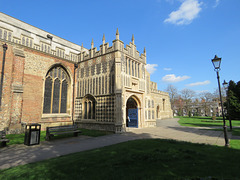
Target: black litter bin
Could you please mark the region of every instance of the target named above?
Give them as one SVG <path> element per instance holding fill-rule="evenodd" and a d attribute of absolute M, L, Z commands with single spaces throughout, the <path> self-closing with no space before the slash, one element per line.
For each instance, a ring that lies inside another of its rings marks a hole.
<path fill-rule="evenodd" d="M 40 143 L 40 139 L 41 125 L 36 123 L 31 123 L 33 124 L 27 124 L 25 130 L 25 135 L 24 144 L 29 146 L 34 145 L 36 145 Z"/>

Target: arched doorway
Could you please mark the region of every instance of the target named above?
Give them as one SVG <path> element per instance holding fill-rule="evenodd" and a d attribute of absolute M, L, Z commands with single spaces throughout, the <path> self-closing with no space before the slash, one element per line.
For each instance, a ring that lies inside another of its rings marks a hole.
<path fill-rule="evenodd" d="M 126 126 L 129 127 L 133 127 L 138 128 L 138 106 L 136 100 L 132 97 L 130 97 L 127 102 L 126 109 Z"/>

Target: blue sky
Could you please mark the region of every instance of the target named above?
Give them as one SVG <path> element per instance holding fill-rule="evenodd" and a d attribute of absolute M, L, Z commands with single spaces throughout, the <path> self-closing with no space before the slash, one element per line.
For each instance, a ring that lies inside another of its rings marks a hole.
<path fill-rule="evenodd" d="M 119 28 L 120 38 L 126 45 L 130 42 L 133 33 L 138 51 L 143 52 L 144 47 L 146 47 L 148 68 L 151 73 L 151 80 L 158 83 L 158 89 L 165 90 L 168 84 L 172 84 L 179 90 L 186 88 L 199 92 L 205 91 L 214 92 L 217 87 L 217 81 L 211 60 L 215 54 L 222 58 L 221 69 L 220 74 L 221 82 L 230 80 L 239 81 L 240 77 L 239 69 L 240 65 L 240 0 L 120 0 L 93 0 L 89 1 L 71 0 L 43 0 L 39 1 L 29 0 L 14 0 L 8 1 L 4 0 L 0 0 L 0 11 L 49 32 L 80 45 L 83 43 L 84 47 L 90 48 L 92 37 L 97 48 L 102 44 L 102 37 L 104 32 L 106 38 L 106 42 L 112 43 L 115 38 L 116 29 Z"/>

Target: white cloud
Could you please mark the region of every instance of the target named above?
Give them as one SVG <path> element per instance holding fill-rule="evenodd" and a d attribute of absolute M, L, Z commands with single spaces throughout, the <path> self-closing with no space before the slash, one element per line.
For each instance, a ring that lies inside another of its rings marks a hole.
<path fill-rule="evenodd" d="M 215 5 L 212 7 L 216 8 L 219 4 L 220 0 L 215 0 Z"/>
<path fill-rule="evenodd" d="M 151 74 L 153 74 L 157 69 L 154 67 L 158 67 L 158 64 L 147 64 L 146 67 L 147 71 Z"/>
<path fill-rule="evenodd" d="M 201 5 L 203 4 L 197 1 L 199 0 L 184 0 L 179 9 L 170 13 L 168 18 L 163 21 L 166 23 L 170 23 L 178 25 L 190 24 L 193 20 L 193 19 L 197 18 L 197 17 L 201 10 Z"/>
<path fill-rule="evenodd" d="M 210 81 L 209 80 L 205 80 L 207 81 L 193 83 L 187 85 L 185 85 L 190 87 L 195 86 L 200 86 L 210 84 Z"/>
<path fill-rule="evenodd" d="M 190 78 L 189 76 L 177 76 L 177 78 L 175 74 L 167 74 L 169 75 L 165 75 L 162 79 L 162 81 L 170 83 L 174 83 L 178 82 L 183 81 Z"/>
<path fill-rule="evenodd" d="M 173 69 L 171 68 L 164 68 L 165 71 L 171 71 Z"/>

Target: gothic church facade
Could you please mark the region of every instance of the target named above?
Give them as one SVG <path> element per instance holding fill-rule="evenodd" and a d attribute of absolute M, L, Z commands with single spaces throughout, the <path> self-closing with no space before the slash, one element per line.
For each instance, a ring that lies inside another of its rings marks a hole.
<path fill-rule="evenodd" d="M 105 42 L 105 36 L 103 36 L 102 43 L 99 50 L 91 42 L 91 50 L 78 45 L 35 27 L 0 12 L 0 65 L 1 73 L 0 96 L 1 100 L 0 105 L 0 129 L 6 128 L 11 132 L 20 132 L 23 124 L 34 123 L 40 123 L 43 129 L 49 126 L 54 126 L 72 124 L 76 124 L 80 127 L 91 129 L 106 130 L 116 132 L 125 132 L 127 128 L 137 128 L 152 127 L 156 126 L 156 119 L 172 118 L 172 112 L 169 99 L 169 95 L 165 92 L 157 90 L 157 84 L 150 80 L 150 75 L 146 69 L 146 50 L 141 54 L 137 51 L 133 36 L 129 45 L 124 46 L 124 43 L 120 40 L 118 29 L 116 33 L 116 39 L 112 41 L 112 46 Z"/>

